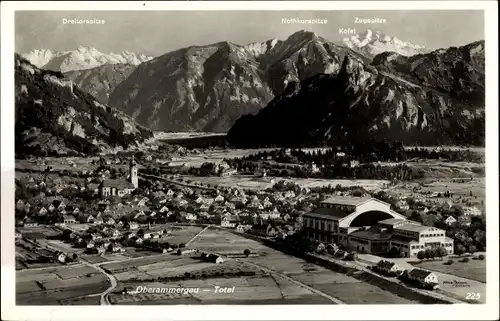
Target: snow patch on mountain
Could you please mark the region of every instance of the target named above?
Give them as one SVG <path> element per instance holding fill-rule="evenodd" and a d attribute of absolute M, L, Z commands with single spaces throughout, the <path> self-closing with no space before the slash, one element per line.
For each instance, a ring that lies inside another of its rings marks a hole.
<path fill-rule="evenodd" d="M 344 38 L 343 43 L 350 48 L 363 54 L 373 57 L 383 52 L 394 52 L 404 56 L 410 56 L 423 53 L 426 53 L 430 51 L 423 46 L 403 41 L 395 37 L 392 37 L 385 34 L 368 29 L 363 33 Z"/>
<path fill-rule="evenodd" d="M 152 57 L 127 51 L 119 53 L 103 53 L 92 47 L 79 46 L 76 50 L 58 52 L 47 49 L 36 49 L 21 55 L 38 68 L 47 69 L 64 72 L 89 69 L 101 66 L 107 64 L 121 64 L 138 65 L 154 58 Z"/>

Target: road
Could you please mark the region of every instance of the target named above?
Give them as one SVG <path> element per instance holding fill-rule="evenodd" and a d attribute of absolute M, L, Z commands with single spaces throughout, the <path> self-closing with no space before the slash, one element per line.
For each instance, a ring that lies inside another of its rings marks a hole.
<path fill-rule="evenodd" d="M 100 294 L 95 294 L 96 295 L 100 295 L 101 298 L 100 303 L 102 305 L 111 305 L 108 294 L 112 292 L 117 286 L 117 281 L 115 277 L 111 274 L 107 273 L 105 270 L 100 267 L 100 264 L 109 264 L 113 262 L 104 262 L 96 264 L 95 263 L 91 263 L 82 258 L 81 259 L 82 263 L 95 269 L 102 273 L 107 277 L 110 282 L 110 287 Z M 186 243 L 186 247 L 205 231 L 209 226 L 206 226 L 203 230 L 198 233 Z M 123 260 L 117 262 L 128 262 L 135 259 L 141 259 L 141 257 L 137 258 L 131 258 L 131 260 Z M 163 254 L 164 255 L 171 255 L 171 253 Z"/>
<path fill-rule="evenodd" d="M 198 233 L 185 244 L 187 248 L 192 242 L 193 242 L 204 232 L 212 225 L 209 225 L 205 227 Z"/>
<path fill-rule="evenodd" d="M 324 297 L 337 304 L 347 304 L 342 301 L 325 293 L 318 290 L 303 283 L 291 278 L 290 277 L 286 275 L 276 271 L 252 262 L 250 262 L 246 260 L 235 258 L 236 261 L 239 261 L 244 263 L 250 265 L 254 266 L 264 271 L 265 272 L 276 275 L 309 290 L 310 291 L 323 297 Z"/>
<path fill-rule="evenodd" d="M 95 269 L 102 273 L 107 277 L 110 282 L 110 287 L 103 292 L 99 294 L 94 294 L 96 295 L 100 295 L 101 299 L 100 300 L 100 304 L 103 305 L 111 305 L 108 295 L 111 292 L 115 289 L 117 285 L 117 281 L 115 277 L 112 275 L 108 273 L 99 266 L 96 264 L 91 263 L 82 259 L 81 258 L 82 263 Z"/>
<path fill-rule="evenodd" d="M 217 188 L 202 186 L 197 186 L 173 180 L 168 179 L 164 177 L 148 174 L 142 174 L 138 177 L 141 178 L 162 180 L 172 184 L 184 187 L 195 189 L 206 190 L 211 191 L 216 189 Z"/>

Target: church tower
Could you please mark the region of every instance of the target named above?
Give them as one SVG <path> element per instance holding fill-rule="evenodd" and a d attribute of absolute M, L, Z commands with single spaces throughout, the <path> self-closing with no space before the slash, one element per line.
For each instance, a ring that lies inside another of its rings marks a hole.
<path fill-rule="evenodd" d="M 129 169 L 130 181 L 134 186 L 134 188 L 138 189 L 138 174 L 137 165 L 133 156 L 131 157 Z"/>

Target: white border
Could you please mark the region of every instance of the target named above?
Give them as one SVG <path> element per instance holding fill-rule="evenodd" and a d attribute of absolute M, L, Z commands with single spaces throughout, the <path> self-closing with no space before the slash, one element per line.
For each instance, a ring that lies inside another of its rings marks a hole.
<path fill-rule="evenodd" d="M 311 319 L 318 320 L 338 319 L 347 320 L 374 320 L 378 319 L 393 320 L 495 320 L 499 318 L 498 239 L 498 100 L 498 12 L 497 1 L 355 1 L 351 2 L 337 1 L 268 1 L 230 2 L 226 1 L 202 2 L 179 1 L 157 2 L 26 2 L 1 2 L 1 82 L 2 86 L 1 105 L 1 163 L 2 167 L 1 224 L 2 249 L 1 258 L 2 320 L 99 320 L 103 319 L 134 320 L 145 318 L 149 320 L 240 320 L 257 319 L 278 320 L 282 319 L 299 320 Z M 14 107 L 14 68 L 13 64 L 14 42 L 14 10 L 60 10 L 77 11 L 81 8 L 88 10 L 285 10 L 485 10 L 486 70 L 486 147 L 487 227 L 488 256 L 487 261 L 487 303 L 482 305 L 369 305 L 301 306 L 297 305 L 273 306 L 144 306 L 80 307 L 76 306 L 22 307 L 15 306 L 14 238 L 14 183 Z"/>

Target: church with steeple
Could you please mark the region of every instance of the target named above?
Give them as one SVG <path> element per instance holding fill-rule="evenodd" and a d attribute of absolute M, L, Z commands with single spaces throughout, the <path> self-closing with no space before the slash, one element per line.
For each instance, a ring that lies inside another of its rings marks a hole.
<path fill-rule="evenodd" d="M 99 187 L 99 193 L 101 197 L 117 196 L 120 197 L 127 195 L 131 193 L 138 188 L 138 173 L 137 164 L 133 156 L 132 157 L 129 163 L 129 175 L 128 180 L 122 179 L 108 179 L 102 181 Z"/>

